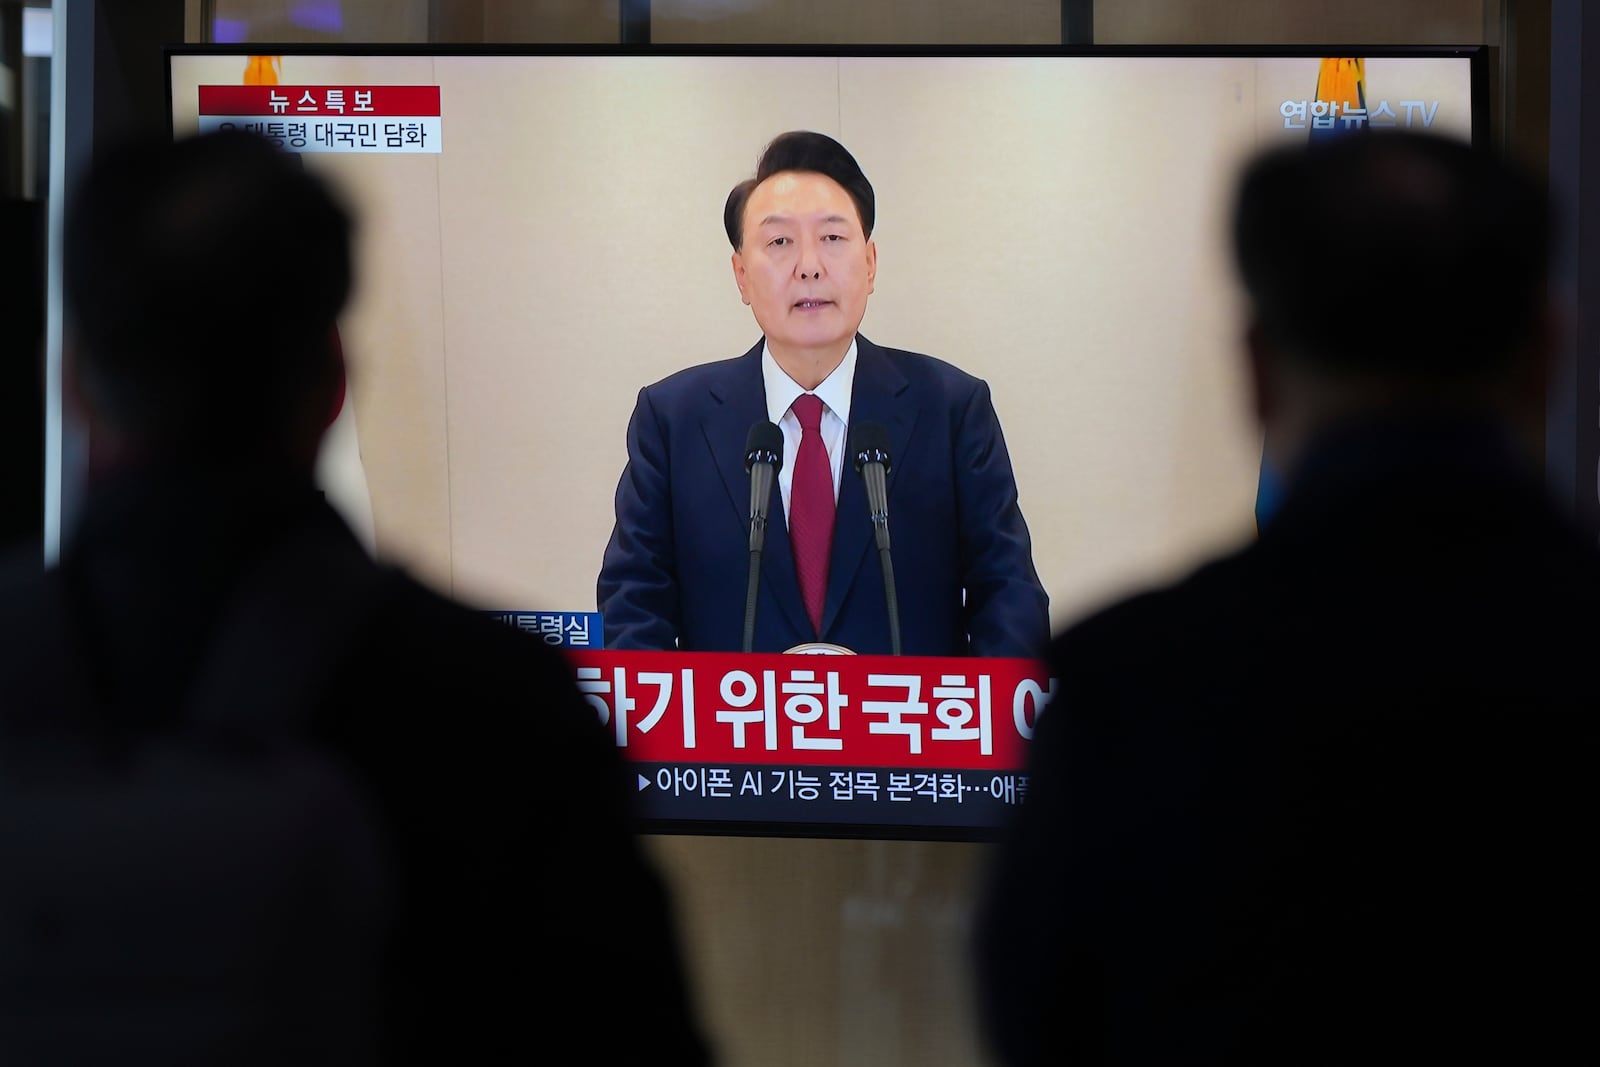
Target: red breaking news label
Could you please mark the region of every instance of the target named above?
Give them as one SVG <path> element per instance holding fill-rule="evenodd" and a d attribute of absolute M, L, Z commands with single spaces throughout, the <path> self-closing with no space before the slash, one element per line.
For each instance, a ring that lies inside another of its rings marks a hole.
<path fill-rule="evenodd" d="M 289 85 L 201 85 L 199 89 L 199 115 L 251 116 L 362 115 L 397 117 L 440 117 L 440 88 L 435 85 L 347 85 L 325 86 Z"/>

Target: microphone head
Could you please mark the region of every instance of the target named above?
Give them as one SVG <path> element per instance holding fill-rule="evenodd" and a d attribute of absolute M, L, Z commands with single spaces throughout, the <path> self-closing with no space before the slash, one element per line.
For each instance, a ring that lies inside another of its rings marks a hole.
<path fill-rule="evenodd" d="M 747 435 L 745 450 L 745 469 L 747 474 L 756 463 L 763 463 L 773 465 L 775 471 L 781 467 L 784 443 L 781 429 L 774 423 L 768 420 L 762 420 L 752 424 Z"/>
<path fill-rule="evenodd" d="M 859 473 L 867 463 L 881 463 L 886 474 L 890 470 L 889 437 L 887 429 L 879 422 L 865 421 L 851 426 L 847 453 L 853 458 L 854 469 Z"/>

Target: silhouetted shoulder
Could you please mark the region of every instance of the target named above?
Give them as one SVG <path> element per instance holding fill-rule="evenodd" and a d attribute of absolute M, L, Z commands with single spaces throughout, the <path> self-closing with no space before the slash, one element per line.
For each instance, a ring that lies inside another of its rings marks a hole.
<path fill-rule="evenodd" d="M 397 579 L 386 611 L 367 638 L 357 658 L 370 664 L 372 681 L 384 675 L 397 700 L 428 693 L 435 702 L 417 709 L 422 718 L 447 717 L 455 727 L 494 723 L 492 728 L 531 744 L 534 739 L 558 752 L 562 744 L 581 739 L 587 747 L 606 739 L 597 717 L 577 692 L 573 667 L 561 652 L 485 613 L 453 600 L 402 574 Z"/>
<path fill-rule="evenodd" d="M 29 592 L 38 588 L 43 581 L 45 568 L 37 545 L 0 550 L 0 603 L 14 603 Z"/>
<path fill-rule="evenodd" d="M 1238 605 L 1244 589 L 1253 584 L 1256 565 L 1251 548 L 1197 567 L 1185 577 L 1168 585 L 1151 587 L 1094 610 L 1058 632 L 1051 640 L 1046 659 L 1074 676 L 1089 668 L 1100 674 L 1121 675 L 1129 685 L 1139 685 L 1139 676 L 1126 674 L 1201 643 L 1225 639 L 1218 629 L 1226 629 L 1233 614 L 1228 605 Z"/>

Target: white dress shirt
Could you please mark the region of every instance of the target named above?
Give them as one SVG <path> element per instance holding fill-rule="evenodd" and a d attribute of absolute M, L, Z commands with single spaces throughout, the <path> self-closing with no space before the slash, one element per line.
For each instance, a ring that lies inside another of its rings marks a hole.
<path fill-rule="evenodd" d="M 788 521 L 793 469 L 802 433 L 798 419 L 790 409 L 794 400 L 806 391 L 781 369 L 763 343 L 761 361 L 768 416 L 781 429 L 784 440 L 783 460 L 778 476 L 786 525 Z M 857 351 L 857 343 L 853 338 L 843 360 L 813 392 L 822 400 L 821 434 L 829 457 L 836 503 L 839 494 Z"/>

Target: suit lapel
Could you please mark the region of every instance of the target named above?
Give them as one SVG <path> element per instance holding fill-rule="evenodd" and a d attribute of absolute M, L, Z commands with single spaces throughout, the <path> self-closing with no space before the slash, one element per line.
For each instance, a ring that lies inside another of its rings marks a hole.
<path fill-rule="evenodd" d="M 890 445 L 890 469 L 887 481 L 889 499 L 893 502 L 896 479 L 917 419 L 916 407 L 902 396 L 911 383 L 895 368 L 883 350 L 858 334 L 856 371 L 852 387 L 850 427 L 874 420 L 887 428 Z M 855 469 L 853 459 L 848 453 L 844 458 L 823 618 L 823 635 L 828 635 L 869 551 L 876 552 L 863 480 Z M 848 428 L 845 441 L 847 449 L 850 436 Z"/>
<path fill-rule="evenodd" d="M 749 479 L 743 463 L 744 446 L 751 424 L 766 417 L 764 394 L 760 365 L 760 343 L 734 362 L 723 379 L 712 384 L 709 390 L 711 400 L 701 421 L 710 459 L 722 479 L 732 513 L 732 521 L 741 529 L 747 531 L 749 514 Z M 720 524 L 725 520 L 705 515 L 705 521 Z"/>
<path fill-rule="evenodd" d="M 726 489 L 741 544 L 748 544 L 750 491 L 749 475 L 744 466 L 744 449 L 751 424 L 768 418 L 761 364 L 762 341 L 735 362 L 725 378 L 711 386 L 711 402 L 701 423 L 710 455 Z M 780 491 L 774 483 L 762 561 L 762 581 L 772 600 L 778 604 L 794 633 L 806 634 L 811 630 L 798 587 Z M 706 521 L 721 529 L 722 519 L 707 515 Z M 729 578 L 743 585 L 744 573 Z"/>

